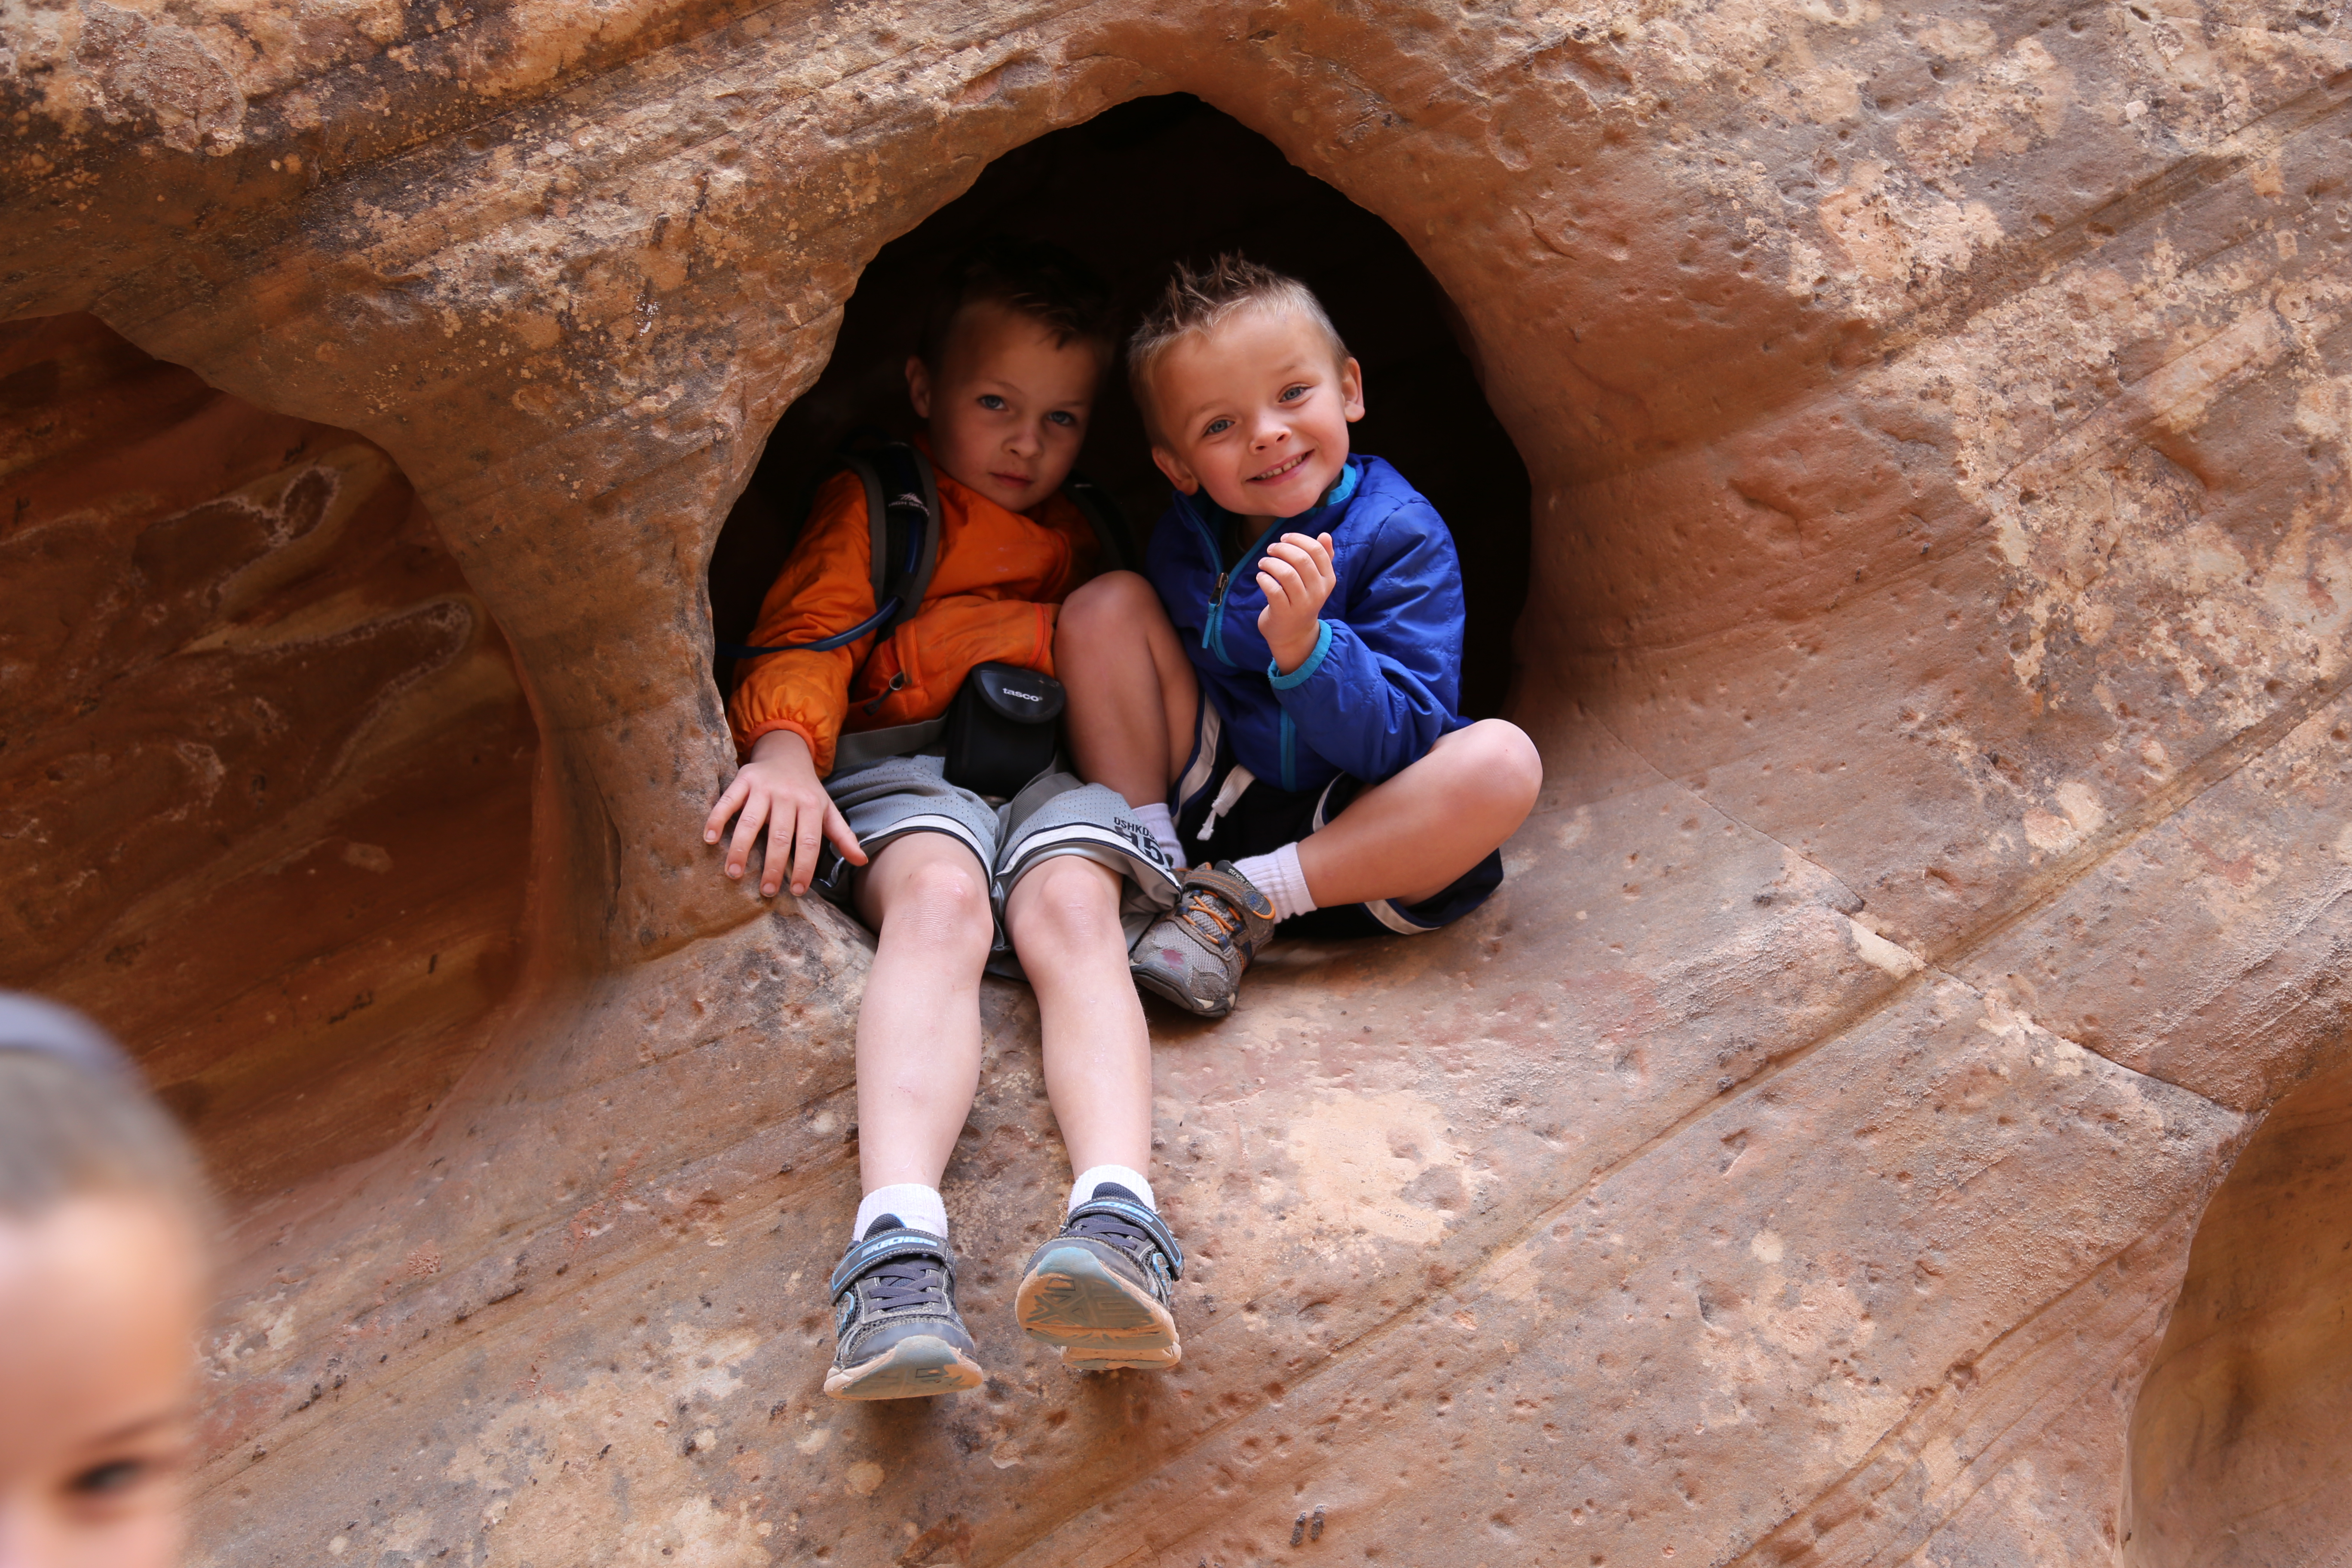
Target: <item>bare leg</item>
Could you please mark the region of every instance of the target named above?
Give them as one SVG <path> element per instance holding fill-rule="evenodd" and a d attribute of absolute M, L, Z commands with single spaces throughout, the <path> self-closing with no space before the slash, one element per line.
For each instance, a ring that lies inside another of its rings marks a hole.
<path fill-rule="evenodd" d="M 1007 931 L 1039 1002 L 1046 1089 L 1075 1174 L 1098 1164 L 1119 1164 L 1148 1175 L 1150 1152 L 1152 1069 L 1149 1035 L 1138 994 L 1129 973 L 1127 943 L 1118 918 L 1120 882 L 1116 874 L 1091 860 L 1066 855 L 1043 862 L 1021 879 L 1007 900 Z"/>
<path fill-rule="evenodd" d="M 1080 777 L 1115 789 L 1135 806 L 1164 801 L 1192 746 L 1198 700 L 1197 679 L 1150 582 L 1133 572 L 1105 573 L 1071 595 L 1057 615 L 1055 670 L 1069 694 L 1065 722 L 1069 749 Z"/>
<path fill-rule="evenodd" d="M 1150 1044 L 1118 916 L 1120 883 L 1114 872 L 1084 858 L 1062 856 L 1037 866 L 1011 891 L 1006 912 L 1010 934 L 1040 1003 L 1046 1086 L 1074 1173 L 1114 1163 L 1148 1175 L 1152 1105 Z M 1078 1370 L 1170 1367 L 1181 1358 L 1164 1275 L 1147 1273 L 1144 1248 L 1160 1247 L 1150 1232 L 1124 1218 L 1097 1215 L 1083 1222 L 1094 1234 L 1075 1237 L 1066 1232 L 1033 1254 L 1014 1297 L 1015 1318 L 1030 1335 L 1061 1348 L 1065 1364 Z"/>
<path fill-rule="evenodd" d="M 969 847 L 941 833 L 917 832 L 886 844 L 858 880 L 856 905 L 880 937 L 857 1019 L 856 1061 L 862 1191 L 904 1182 L 936 1188 L 968 1116 L 977 1086 L 982 1051 L 978 988 L 994 931 L 984 872 Z"/>
<path fill-rule="evenodd" d="M 1352 801 L 1336 819 L 1298 844 L 1300 868 L 1318 906 L 1336 906 L 1385 899 L 1412 904 L 1433 896 L 1470 869 L 1516 831 L 1532 808 L 1541 784 L 1541 764 L 1532 742 L 1516 726 L 1488 719 L 1442 737 L 1423 759 Z"/>

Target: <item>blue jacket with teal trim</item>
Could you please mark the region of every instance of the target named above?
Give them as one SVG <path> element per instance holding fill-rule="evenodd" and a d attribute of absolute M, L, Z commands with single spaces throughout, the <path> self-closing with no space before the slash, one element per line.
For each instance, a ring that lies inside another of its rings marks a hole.
<path fill-rule="evenodd" d="M 1342 773 L 1377 784 L 1424 756 L 1439 737 L 1467 723 L 1457 712 L 1465 614 L 1458 558 L 1448 529 L 1435 510 L 1385 460 L 1353 456 L 1320 507 L 1270 528 L 1228 572 L 1223 560 L 1228 515 L 1205 495 L 1177 495 L 1150 541 L 1145 567 L 1209 696 L 1224 717 L 1238 762 L 1257 777 L 1289 791 L 1318 791 Z M 1266 599 L 1256 582 L 1258 557 L 1285 532 L 1332 535 L 1336 584 L 1323 609 L 1317 646 L 1296 671 L 1280 676 L 1256 623 Z"/>

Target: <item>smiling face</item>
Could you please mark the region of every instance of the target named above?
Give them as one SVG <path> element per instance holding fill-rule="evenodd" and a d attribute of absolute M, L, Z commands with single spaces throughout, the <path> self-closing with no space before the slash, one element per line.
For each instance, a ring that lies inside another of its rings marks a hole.
<path fill-rule="evenodd" d="M 911 357 L 906 367 L 910 399 L 918 415 L 927 420 L 934 460 L 940 470 L 1013 511 L 1026 511 L 1051 497 L 1066 479 L 1083 444 L 1105 358 L 1103 347 L 1080 337 L 1056 345 L 1054 329 L 998 301 L 982 300 L 965 305 L 948 333 L 935 367 Z"/>
<path fill-rule="evenodd" d="M 1348 426 L 1365 413 L 1360 368 L 1353 358 L 1342 358 L 1318 324 L 1292 311 L 1254 307 L 1239 310 L 1213 328 L 1177 340 L 1150 365 L 1149 383 L 1157 436 L 1154 460 L 1171 481 L 1188 495 L 1202 490 L 1225 510 L 1256 521 L 1293 517 L 1312 509 L 1337 480 L 1349 451 Z"/>
<path fill-rule="evenodd" d="M 191 1440 L 190 1379 L 205 1272 L 186 1219 L 151 1197 L 102 1195 L 71 1198 L 29 1222 L 0 1216 L 0 1563 L 29 1568 L 164 1568 L 177 1561 L 183 1533 L 182 1502 Z"/>

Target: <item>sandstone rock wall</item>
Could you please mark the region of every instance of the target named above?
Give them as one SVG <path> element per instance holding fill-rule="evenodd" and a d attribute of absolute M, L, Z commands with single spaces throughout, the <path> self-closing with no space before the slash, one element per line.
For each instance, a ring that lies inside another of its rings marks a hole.
<path fill-rule="evenodd" d="M 1083 1563 L 2102 1563 L 2125 1543 L 2126 1433 L 2160 1472 L 2169 1416 L 2139 1403 L 2208 1199 L 2274 1100 L 2343 1060 L 2352 718 L 2347 691 L 2350 35 L 2325 10 L 2219 0 L 2104 6 L 1337 5 L 509 5 L 186 14 L 85 1 L 13 12 L 0 319 L 83 312 L 244 404 L 361 436 L 407 476 L 530 691 L 539 744 L 523 974 L 453 1093 L 401 1100 L 413 1067 L 359 1070 L 397 1141 L 350 1163 L 323 1148 L 241 1210 L 201 1500 L 204 1562 Z M 763 910 L 719 879 L 691 828 L 729 761 L 708 668 L 703 565 L 768 428 L 817 374 L 862 264 L 1011 149 L 1139 95 L 1196 92 L 1397 230 L 1445 290 L 1535 489 L 1514 714 L 1544 745 L 1549 783 L 1494 906 L 1437 938 L 1279 956 L 1227 1025 L 1160 1029 L 1162 1191 L 1200 1262 L 1184 1292 L 1187 1363 L 1167 1378 L 1068 1379 L 1010 1331 L 1008 1271 L 1047 1223 L 1064 1165 L 1043 1108 L 1025 998 L 991 991 L 988 1083 L 949 1182 L 990 1387 L 944 1408 L 841 1409 L 816 1392 L 829 1329 L 819 1289 L 855 1190 L 849 1031 L 865 949 L 823 909 Z M 223 1037 L 222 1060 L 262 1085 L 303 1056 L 266 1018 Z M 2207 1446 L 2198 1516 L 2163 1523 L 2187 1542 L 2256 1494 Z M 152 1052 L 171 1025 L 65 972 Z M 70 592 L 96 600 L 117 577 L 90 542 Z M 128 918 L 119 892 L 92 896 L 81 931 Z M 2168 1350 L 2150 1400 L 2201 1375 Z"/>
<path fill-rule="evenodd" d="M 97 1013 L 139 1047 L 147 1070 L 238 1195 L 267 1191 L 386 1146 L 410 1130 L 470 1058 L 520 968 L 535 731 L 504 647 L 389 457 L 358 436 L 251 406 L 138 351 L 88 316 L 0 326 L 0 985 L 41 988 Z"/>

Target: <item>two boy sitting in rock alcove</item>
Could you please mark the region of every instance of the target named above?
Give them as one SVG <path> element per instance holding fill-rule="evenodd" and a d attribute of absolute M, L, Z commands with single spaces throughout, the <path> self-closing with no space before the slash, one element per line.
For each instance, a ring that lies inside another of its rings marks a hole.
<path fill-rule="evenodd" d="M 992 964 L 1026 977 L 1039 999 L 1046 1088 L 1076 1173 L 1060 1232 L 1031 1256 L 1014 1296 L 1019 1324 L 1080 1370 L 1172 1367 L 1181 1355 L 1171 1304 L 1183 1254 L 1150 1188 L 1151 1056 L 1139 987 L 1203 1018 L 1225 1016 L 1250 960 L 1279 931 L 1333 936 L 1433 931 L 1477 907 L 1501 881 L 1499 847 L 1531 810 L 1541 777 L 1534 747 L 1514 726 L 1458 712 L 1465 603 L 1454 543 L 1436 510 L 1387 462 L 1349 452 L 1349 427 L 1366 410 L 1361 372 L 1311 290 L 1237 256 L 1175 273 L 1126 340 L 1124 358 L 1157 466 L 1175 488 L 1138 574 L 1111 565 L 1066 486 L 1117 348 L 1108 289 L 1077 258 L 1049 245 L 998 240 L 959 258 L 941 280 L 905 377 L 934 492 L 929 574 L 895 612 L 877 587 L 869 487 L 845 470 L 825 483 L 761 609 L 729 717 L 743 763 L 704 826 L 738 879 L 764 838 L 763 894 L 822 884 L 879 935 L 856 1031 L 862 1199 L 832 1289 L 837 1344 L 825 1391 L 852 1400 L 919 1396 L 978 1386 L 985 1374 L 954 1302 L 954 1260 L 939 1183 L 976 1092 L 982 1055 L 979 983 Z M 1062 698 L 1066 763 L 984 795 L 940 744 L 952 706 Z"/>

